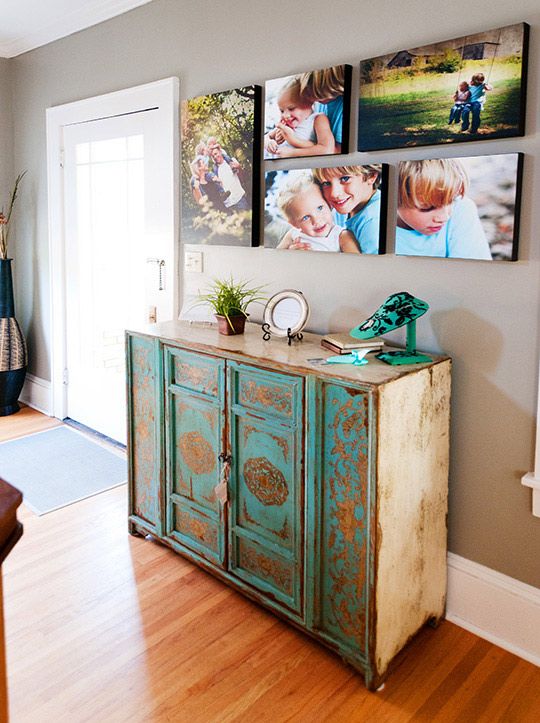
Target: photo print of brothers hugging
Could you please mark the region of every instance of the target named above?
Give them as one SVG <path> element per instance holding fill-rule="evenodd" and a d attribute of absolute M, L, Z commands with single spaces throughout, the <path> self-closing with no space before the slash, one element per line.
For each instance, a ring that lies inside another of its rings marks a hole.
<path fill-rule="evenodd" d="M 380 254 L 385 253 L 387 169 L 386 164 L 369 164 L 365 165 L 328 167 L 297 170 L 267 171 L 266 176 L 264 247 L 292 251 L 308 251 L 341 252 L 359 254 Z"/>

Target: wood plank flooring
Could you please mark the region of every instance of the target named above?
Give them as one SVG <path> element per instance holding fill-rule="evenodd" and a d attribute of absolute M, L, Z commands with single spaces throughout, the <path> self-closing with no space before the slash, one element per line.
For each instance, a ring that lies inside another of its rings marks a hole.
<path fill-rule="evenodd" d="M 540 718 L 540 669 L 445 621 L 437 630 L 424 629 L 409 647 L 400 664 L 379 693 L 366 692 L 361 678 L 335 655 L 167 549 L 150 540 L 128 536 L 126 490 L 122 486 L 39 518 L 24 508 L 25 534 L 3 567 L 4 577 L 11 723 L 166 722 L 207 723 L 233 721 L 306 721 L 359 721 L 398 723 L 408 721 L 537 723 Z M 27 422 L 32 425 L 46 423 L 29 410 Z M 6 436 L 6 418 L 0 420 L 0 440 Z"/>
<path fill-rule="evenodd" d="M 61 425 L 61 421 L 53 417 L 49 417 L 34 410 L 22 404 L 20 411 L 13 415 L 5 417 L 0 417 L 0 442 L 41 431 Z"/>

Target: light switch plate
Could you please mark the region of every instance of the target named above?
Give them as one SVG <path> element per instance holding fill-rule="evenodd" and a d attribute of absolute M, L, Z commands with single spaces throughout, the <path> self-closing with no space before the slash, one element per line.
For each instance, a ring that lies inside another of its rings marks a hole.
<path fill-rule="evenodd" d="M 185 271 L 193 273 L 203 273 L 203 252 L 196 252 L 186 251 L 185 254 L 184 265 Z"/>

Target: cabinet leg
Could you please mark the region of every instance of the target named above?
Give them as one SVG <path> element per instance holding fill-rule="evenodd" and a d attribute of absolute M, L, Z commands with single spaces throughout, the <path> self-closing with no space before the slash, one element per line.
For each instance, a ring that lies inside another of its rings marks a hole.
<path fill-rule="evenodd" d="M 366 671 L 364 679 L 365 679 L 365 686 L 369 691 L 374 692 L 380 692 L 384 689 L 385 685 L 384 681 L 387 674 L 381 675 L 374 674 L 369 671 Z"/>
<path fill-rule="evenodd" d="M 138 537 L 143 537 L 143 536 L 139 531 L 135 523 L 131 521 L 128 521 L 128 531 L 130 535 Z"/>
<path fill-rule="evenodd" d="M 438 628 L 440 624 L 443 619 L 443 616 L 434 617 L 436 616 L 429 618 L 428 622 L 427 623 L 430 627 L 435 629 Z"/>

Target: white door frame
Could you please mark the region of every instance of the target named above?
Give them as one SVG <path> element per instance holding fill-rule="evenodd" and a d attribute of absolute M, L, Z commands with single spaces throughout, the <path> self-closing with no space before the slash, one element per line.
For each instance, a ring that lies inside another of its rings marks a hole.
<path fill-rule="evenodd" d="M 66 367 L 66 307 L 64 209 L 62 141 L 64 126 L 138 112 L 152 109 L 165 130 L 170 143 L 167 165 L 163 167 L 163 173 L 168 175 L 171 180 L 171 198 L 167 199 L 173 209 L 174 225 L 174 255 L 173 266 L 174 292 L 174 318 L 178 317 L 178 278 L 179 177 L 179 80 L 175 76 L 166 79 L 46 109 L 47 145 L 50 304 L 51 352 L 51 383 L 52 415 L 61 419 L 67 415 L 67 398 L 64 371 Z"/>

